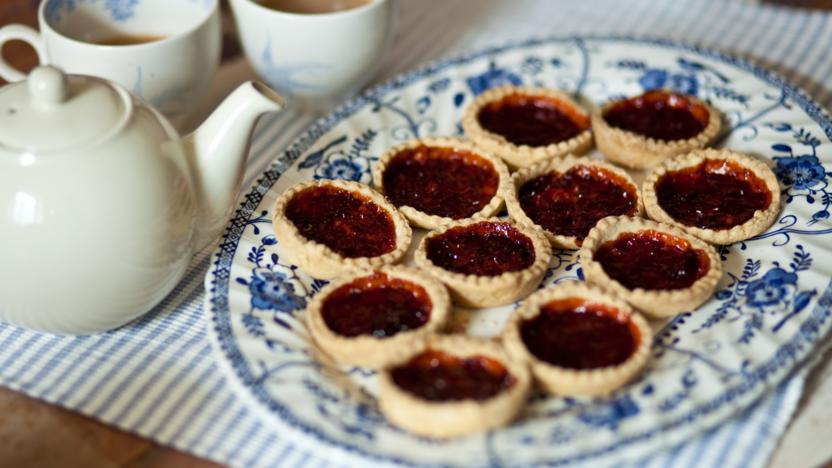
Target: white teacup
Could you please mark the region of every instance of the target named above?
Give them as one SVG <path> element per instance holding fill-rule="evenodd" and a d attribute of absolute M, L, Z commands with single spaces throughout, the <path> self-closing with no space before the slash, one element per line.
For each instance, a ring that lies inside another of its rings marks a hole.
<path fill-rule="evenodd" d="M 6 41 L 19 40 L 27 42 L 36 50 L 41 63 L 55 65 L 68 72 L 102 77 L 116 82 L 153 105 L 178 126 L 184 126 L 192 113 L 206 96 L 219 64 L 221 49 L 221 32 L 218 0 L 135 0 L 128 2 L 116 2 L 101 0 L 72 1 L 68 0 L 43 0 L 38 13 L 40 33 L 24 25 L 13 24 L 0 28 L 0 48 Z M 0 58 L 0 76 L 8 81 L 21 81 L 25 76 Z M 114 41 L 131 45 L 102 45 Z"/>
<path fill-rule="evenodd" d="M 247 58 L 256 72 L 272 87 L 305 106 L 322 109 L 353 93 L 366 84 L 378 70 L 383 56 L 392 44 L 398 10 L 398 0 L 371 0 L 366 5 L 330 13 L 310 14 L 291 13 L 268 8 L 252 0 L 230 0 L 241 42 Z"/>

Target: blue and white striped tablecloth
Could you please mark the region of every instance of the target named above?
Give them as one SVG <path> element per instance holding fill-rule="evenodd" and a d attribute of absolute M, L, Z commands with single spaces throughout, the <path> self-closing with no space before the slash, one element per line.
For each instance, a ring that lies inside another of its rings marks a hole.
<path fill-rule="evenodd" d="M 238 466 L 340 466 L 323 447 L 312 450 L 291 443 L 284 434 L 275 433 L 237 398 L 219 371 L 204 330 L 202 280 L 208 266 L 208 251 L 196 256 L 186 277 L 173 293 L 150 314 L 128 326 L 106 334 L 82 337 L 58 337 L 0 324 L 0 384 L 23 393 L 80 412 L 150 439 L 210 459 Z M 383 79 L 420 64 L 455 52 L 529 36 L 587 34 L 650 36 L 682 41 L 727 51 L 777 70 L 828 108 L 832 102 L 832 16 L 824 13 L 757 6 L 738 0 L 403 0 L 398 40 L 381 74 Z M 784 430 L 802 392 L 805 370 L 740 417 L 700 437 L 636 463 L 640 466 L 763 466 Z M 314 117 L 289 111 L 260 123 L 250 157 L 249 180 L 256 176 Z"/>

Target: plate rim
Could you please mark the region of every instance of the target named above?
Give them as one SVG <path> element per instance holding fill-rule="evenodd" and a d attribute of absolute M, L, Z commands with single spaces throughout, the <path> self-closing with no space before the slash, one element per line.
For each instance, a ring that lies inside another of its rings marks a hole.
<path fill-rule="evenodd" d="M 350 445 L 302 422 L 283 405 L 275 401 L 261 388 L 249 387 L 241 365 L 245 367 L 243 354 L 232 338 L 228 290 L 223 298 L 216 293 L 217 280 L 230 280 L 230 271 L 234 256 L 246 226 L 246 221 L 280 177 L 292 166 L 299 157 L 337 124 L 347 119 L 380 97 L 450 67 L 467 63 L 484 56 L 548 44 L 587 41 L 617 42 L 653 46 L 696 53 L 750 73 L 770 85 L 780 88 L 781 92 L 804 111 L 809 118 L 819 126 L 828 140 L 832 143 L 832 116 L 804 90 L 792 84 L 778 73 L 740 57 L 714 49 L 686 42 L 648 36 L 588 34 L 532 36 L 474 49 L 431 61 L 398 74 L 340 105 L 331 113 L 315 121 L 286 146 L 248 187 L 211 256 L 211 263 L 205 277 L 205 300 L 207 333 L 214 352 L 220 354 L 219 367 L 232 374 L 226 379 L 238 390 L 242 389 L 245 402 L 255 401 L 257 409 L 266 409 L 269 418 L 292 430 L 293 439 L 304 439 L 303 444 L 311 444 L 310 437 L 315 441 L 347 452 L 352 455 L 379 462 L 390 462 L 407 466 L 456 466 L 415 462 L 407 459 L 370 452 L 357 445 Z M 748 379 L 658 428 L 651 428 L 598 449 L 552 460 L 539 461 L 535 464 L 560 465 L 601 457 L 611 452 L 680 425 L 693 418 L 706 417 L 735 399 L 726 395 L 735 394 L 738 399 L 761 383 L 773 389 L 802 368 L 811 357 L 811 351 L 804 351 L 800 356 L 782 351 L 808 344 L 810 350 L 829 332 L 819 333 L 816 329 L 829 319 L 832 311 L 832 280 L 820 295 L 811 315 L 796 333 L 767 361 L 757 366 L 757 370 L 771 367 L 775 371 L 794 361 L 792 368 L 773 383 L 766 378 Z M 737 407 L 735 411 L 748 409 L 765 395 L 766 391 Z M 804 327 L 813 322 L 815 326 L 814 333 L 803 331 Z M 720 418 L 699 432 L 704 432 L 724 419 Z M 657 336 L 662 334 L 680 317 L 676 317 Z M 218 321 L 223 311 L 227 322 Z"/>

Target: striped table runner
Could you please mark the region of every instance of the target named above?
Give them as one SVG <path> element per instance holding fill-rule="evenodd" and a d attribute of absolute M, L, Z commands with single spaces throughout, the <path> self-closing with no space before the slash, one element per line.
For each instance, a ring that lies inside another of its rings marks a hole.
<path fill-rule="evenodd" d="M 129 326 L 105 334 L 82 337 L 58 337 L 0 324 L 0 385 L 85 414 L 166 445 L 234 466 L 341 466 L 325 447 L 317 447 L 271 430 L 236 397 L 219 371 L 204 331 L 202 304 L 204 295 L 202 283 L 210 252 L 198 254 L 179 287 L 152 312 Z M 707 46 L 736 54 L 778 71 L 829 109 L 832 98 L 832 53 L 832 16 L 823 13 L 756 6 L 736 0 L 402 0 L 398 39 L 380 75 L 384 79 L 428 61 L 461 51 L 530 36 L 592 34 L 659 37 Z M 626 460 L 636 466 L 764 466 L 802 394 L 805 370 L 740 417 L 681 446 L 638 460 Z M 315 117 L 290 111 L 261 122 L 255 134 L 247 177 L 250 182 Z"/>

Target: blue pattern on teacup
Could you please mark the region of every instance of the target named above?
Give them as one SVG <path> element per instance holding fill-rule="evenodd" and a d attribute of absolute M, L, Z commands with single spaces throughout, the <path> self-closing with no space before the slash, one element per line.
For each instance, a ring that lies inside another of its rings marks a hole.
<path fill-rule="evenodd" d="M 44 13 L 46 18 L 50 23 L 54 24 L 61 21 L 64 16 L 72 13 L 81 4 L 95 5 L 106 10 L 111 18 L 117 22 L 122 23 L 132 19 L 135 15 L 136 8 L 140 5 L 143 0 L 43 0 L 48 1 Z M 190 3 L 201 4 L 202 8 L 207 9 L 214 5 L 215 0 L 183 0 Z"/>
<path fill-rule="evenodd" d="M 143 0 L 49 0 L 45 12 L 46 18 L 51 22 L 57 22 L 61 20 L 63 14 L 70 14 L 75 10 L 79 3 L 97 4 L 106 9 L 112 19 L 118 22 L 123 22 L 132 18 L 135 12 L 135 8 Z"/>
<path fill-rule="evenodd" d="M 309 73 L 319 73 L 326 70 L 327 66 L 323 64 L 312 62 L 301 62 L 285 63 L 273 57 L 271 39 L 267 38 L 260 58 L 261 62 L 259 69 L 264 78 L 270 85 L 283 92 L 290 93 L 300 91 L 313 91 L 321 89 L 321 87 L 311 82 L 308 78 Z M 305 74 L 307 77 L 300 77 Z"/>

